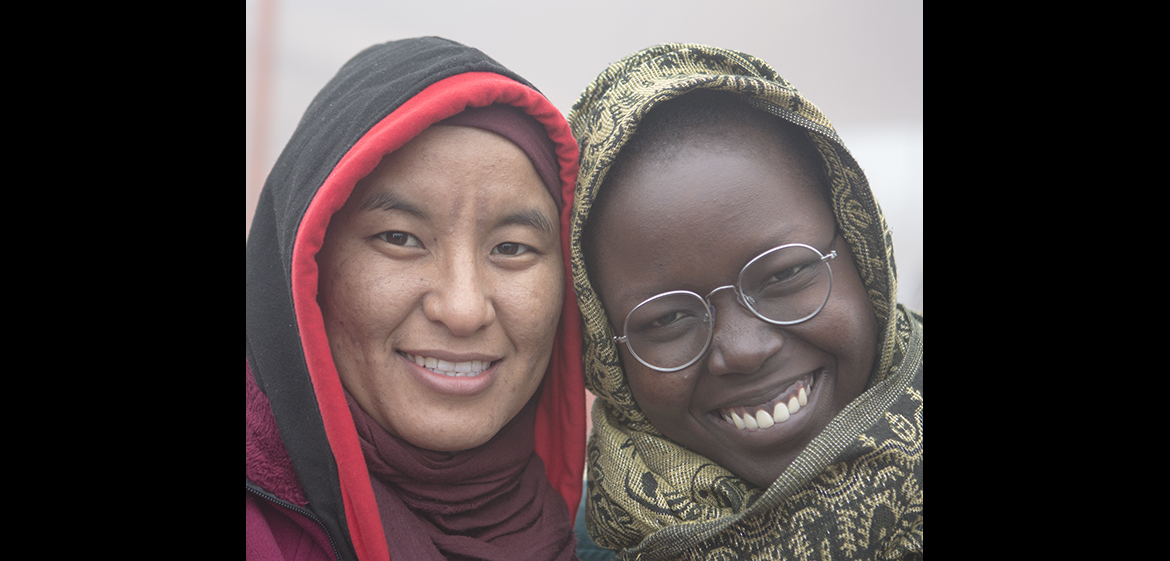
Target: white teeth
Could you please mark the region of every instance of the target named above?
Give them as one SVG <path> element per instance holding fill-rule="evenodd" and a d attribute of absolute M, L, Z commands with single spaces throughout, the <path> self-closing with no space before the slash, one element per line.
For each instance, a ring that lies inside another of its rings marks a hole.
<path fill-rule="evenodd" d="M 788 420 L 790 416 L 787 407 L 784 403 L 778 403 L 775 407 L 773 415 L 775 422 L 780 423 Z"/>
<path fill-rule="evenodd" d="M 735 412 L 731 412 L 731 416 L 733 421 L 737 428 L 742 429 L 746 428 L 746 425 L 742 418 Z"/>
<path fill-rule="evenodd" d="M 771 412 L 766 409 L 759 409 L 753 414 L 749 411 L 753 408 L 743 408 L 750 410 L 742 414 L 730 409 L 721 410 L 720 414 L 724 420 L 735 425 L 738 429 L 765 429 L 786 421 L 803 407 L 808 405 L 809 396 L 815 377 L 799 388 L 796 394 L 791 396 L 787 401 L 779 401 Z"/>
<path fill-rule="evenodd" d="M 750 429 L 754 429 L 759 428 L 758 424 L 755 417 L 751 415 L 746 415 L 743 419 L 744 425 L 745 423 L 746 428 Z"/>
<path fill-rule="evenodd" d="M 410 355 L 409 353 L 404 353 L 407 358 L 413 362 L 430 370 L 439 374 L 452 377 L 465 377 L 476 376 L 491 366 L 491 361 L 477 361 L 453 362 L 427 357 Z"/>
<path fill-rule="evenodd" d="M 759 410 L 756 415 L 756 419 L 758 424 L 760 428 L 769 428 L 775 424 L 771 415 L 765 410 Z"/>

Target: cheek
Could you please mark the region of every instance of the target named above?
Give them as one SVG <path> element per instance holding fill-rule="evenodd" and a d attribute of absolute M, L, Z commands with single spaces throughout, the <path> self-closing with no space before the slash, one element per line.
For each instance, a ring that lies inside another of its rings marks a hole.
<path fill-rule="evenodd" d="M 328 324 L 330 315 L 346 314 L 360 308 L 369 299 L 366 275 L 367 266 L 361 257 L 364 253 L 362 245 L 346 239 L 338 240 L 331 231 L 327 236 L 325 245 L 317 255 L 319 287 L 318 300 Z"/>
<path fill-rule="evenodd" d="M 835 355 L 838 369 L 837 401 L 839 406 L 849 403 L 863 391 L 874 365 L 877 349 L 877 334 L 876 319 L 870 302 L 859 277 L 856 272 L 850 269 L 851 277 L 845 277 L 840 284 L 841 291 L 834 284 L 834 296 L 822 314 L 824 318 L 820 335 L 820 346 Z"/>
<path fill-rule="evenodd" d="M 495 281 L 499 288 L 496 292 L 497 312 L 514 342 L 521 350 L 533 353 L 535 359 L 547 358 L 555 338 L 556 328 L 560 318 L 564 297 L 563 276 L 560 272 L 559 263 L 557 267 L 543 267 L 527 272 L 519 278 L 501 277 Z"/>
<path fill-rule="evenodd" d="M 674 438 L 671 428 L 676 419 L 687 415 L 689 400 L 693 384 L 693 377 L 683 372 L 662 373 L 644 367 L 626 352 L 622 354 L 626 365 L 633 363 L 638 367 L 626 367 L 627 381 L 635 400 L 652 423 L 666 434 Z"/>
<path fill-rule="evenodd" d="M 363 340 L 385 338 L 406 321 L 412 308 L 417 308 L 426 285 L 425 272 L 405 270 L 403 266 L 350 260 L 330 260 L 321 262 L 318 301 L 330 341 L 334 346 L 343 338 L 347 345 L 361 346 Z"/>
<path fill-rule="evenodd" d="M 367 299 L 359 279 L 352 277 L 349 272 L 330 263 L 322 263 L 318 301 L 331 344 L 335 346 L 341 331 L 356 330 L 364 321 L 356 312 L 368 308 L 362 304 Z"/>

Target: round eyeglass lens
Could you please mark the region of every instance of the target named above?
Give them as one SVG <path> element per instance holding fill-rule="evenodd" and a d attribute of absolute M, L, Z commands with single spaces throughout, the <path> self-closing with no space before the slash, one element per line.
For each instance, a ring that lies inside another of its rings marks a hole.
<path fill-rule="evenodd" d="M 626 321 L 625 332 L 630 350 L 638 359 L 654 367 L 665 369 L 679 368 L 691 362 L 704 351 L 711 334 L 709 312 L 704 300 L 696 294 L 690 292 L 676 291 L 659 295 L 641 304 L 630 313 Z"/>
<path fill-rule="evenodd" d="M 790 324 L 802 322 L 817 314 L 827 301 L 831 287 L 831 273 L 827 260 L 810 247 L 802 245 L 791 245 L 775 249 L 756 258 L 744 268 L 740 275 L 739 284 L 744 300 L 757 315 L 773 323 Z"/>

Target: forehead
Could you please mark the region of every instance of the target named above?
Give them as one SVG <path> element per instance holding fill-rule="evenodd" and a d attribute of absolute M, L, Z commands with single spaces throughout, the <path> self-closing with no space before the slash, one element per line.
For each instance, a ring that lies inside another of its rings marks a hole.
<path fill-rule="evenodd" d="M 555 217 L 555 204 L 528 157 L 522 150 L 504 137 L 481 129 L 461 126 L 432 126 L 395 151 L 385 156 L 373 171 L 357 183 L 345 206 L 350 213 L 402 210 L 421 217 L 440 219 L 434 213 L 449 214 L 470 203 L 481 209 L 519 204 L 534 204 L 542 208 L 552 206 Z"/>
<path fill-rule="evenodd" d="M 601 249 L 611 252 L 620 248 L 682 241 L 690 245 L 714 242 L 725 250 L 730 249 L 721 238 L 729 235 L 746 241 L 757 238 L 818 233 L 823 228 L 835 229 L 835 223 L 818 171 L 788 148 L 766 135 L 745 131 L 742 135 L 717 141 L 679 143 L 671 150 L 639 157 L 629 162 L 618 180 L 606 182 L 603 198 L 594 209 L 590 222 L 599 226 L 599 238 L 639 234 L 648 244 L 604 244 Z"/>
<path fill-rule="evenodd" d="M 768 136 L 749 132 L 714 143 L 685 143 L 672 150 L 637 158 L 627 164 L 617 181 L 607 182 L 605 195 L 590 220 L 592 238 L 589 260 L 604 292 L 617 286 L 639 295 L 665 288 L 697 290 L 710 283 L 731 284 L 724 277 L 733 277 L 746 262 L 763 251 L 785 243 L 806 243 L 825 251 L 837 227 L 815 169 Z"/>
<path fill-rule="evenodd" d="M 358 187 L 368 192 L 387 183 L 395 186 L 420 188 L 452 182 L 469 185 L 500 179 L 512 179 L 516 174 L 539 181 L 534 168 L 522 150 L 504 137 L 488 131 L 472 127 L 439 125 L 428 128 L 394 152 L 387 154 L 373 171 L 359 182 Z M 359 195 L 359 189 L 355 189 L 354 196 Z"/>

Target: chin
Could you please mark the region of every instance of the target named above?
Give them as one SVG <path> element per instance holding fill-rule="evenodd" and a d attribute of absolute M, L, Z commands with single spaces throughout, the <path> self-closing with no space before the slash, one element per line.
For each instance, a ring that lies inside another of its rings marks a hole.
<path fill-rule="evenodd" d="M 495 431 L 488 434 L 479 433 L 475 434 L 466 434 L 446 435 L 436 438 L 435 433 L 427 434 L 417 442 L 411 441 L 413 445 L 432 451 L 453 453 L 472 449 L 481 446 L 491 440 L 502 427 L 497 427 Z"/>

